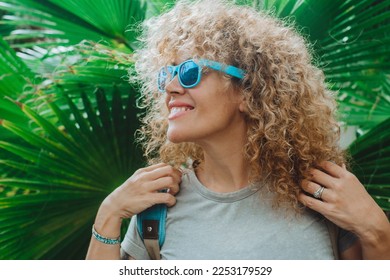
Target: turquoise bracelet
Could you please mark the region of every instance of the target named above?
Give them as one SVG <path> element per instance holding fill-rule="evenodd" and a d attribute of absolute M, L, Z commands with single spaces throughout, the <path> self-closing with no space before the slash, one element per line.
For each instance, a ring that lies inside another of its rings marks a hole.
<path fill-rule="evenodd" d="M 108 238 L 101 235 L 95 230 L 94 225 L 92 227 L 92 234 L 94 238 L 100 242 L 105 243 L 103 244 L 115 245 L 120 243 L 120 237 L 119 237 L 115 239 Z"/>

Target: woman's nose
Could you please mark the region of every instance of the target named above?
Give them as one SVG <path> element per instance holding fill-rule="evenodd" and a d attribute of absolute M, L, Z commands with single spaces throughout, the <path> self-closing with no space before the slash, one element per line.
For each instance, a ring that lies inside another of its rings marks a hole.
<path fill-rule="evenodd" d="M 171 80 L 166 84 L 165 89 L 166 93 L 169 94 L 183 94 L 185 90 L 181 85 L 178 79 L 178 75 L 175 75 L 172 80 Z"/>

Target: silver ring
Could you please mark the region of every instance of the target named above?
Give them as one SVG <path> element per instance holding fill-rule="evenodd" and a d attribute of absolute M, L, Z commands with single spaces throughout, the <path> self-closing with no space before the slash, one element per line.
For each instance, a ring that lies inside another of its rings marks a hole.
<path fill-rule="evenodd" d="M 313 196 L 318 199 L 321 199 L 322 194 L 324 190 L 324 188 L 322 185 L 318 190 L 313 193 Z"/>

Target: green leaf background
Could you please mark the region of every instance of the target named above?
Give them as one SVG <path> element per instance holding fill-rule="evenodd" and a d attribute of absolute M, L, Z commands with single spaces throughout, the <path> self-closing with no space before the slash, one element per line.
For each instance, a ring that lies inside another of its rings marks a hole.
<path fill-rule="evenodd" d="M 144 164 L 140 147 L 134 142 L 134 134 L 139 125 L 139 117 L 143 112 L 135 105 L 139 90 L 128 82 L 128 70 L 133 67 L 132 54 L 137 47 L 138 24 L 172 6 L 175 1 L 80 0 L 76 1 L 42 0 L 0 0 L 0 255 L 0 259 L 84 259 L 88 245 L 95 213 L 104 197 Z M 241 0 L 236 3 L 271 11 L 277 16 L 292 22 L 311 44 L 316 63 L 324 70 L 329 87 L 337 92 L 340 122 L 356 127 L 357 139 L 348 148 L 351 155 L 353 171 L 364 184 L 369 192 L 384 210 L 390 211 L 390 77 L 389 73 L 390 35 L 390 0 L 348 0 L 344 1 L 306 0 L 297 1 L 281 0 L 257 1 Z"/>

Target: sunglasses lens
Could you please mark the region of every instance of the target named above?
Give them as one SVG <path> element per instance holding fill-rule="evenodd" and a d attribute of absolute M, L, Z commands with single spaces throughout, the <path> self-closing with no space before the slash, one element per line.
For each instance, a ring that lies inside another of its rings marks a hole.
<path fill-rule="evenodd" d="M 168 72 L 166 68 L 167 67 L 164 67 L 160 69 L 158 76 L 158 89 L 161 91 L 165 91 L 165 88 L 168 77 Z"/>
<path fill-rule="evenodd" d="M 196 85 L 198 81 L 199 75 L 199 67 L 196 63 L 192 61 L 188 61 L 181 66 L 179 70 L 180 79 L 183 86 L 187 87 L 191 87 Z"/>

